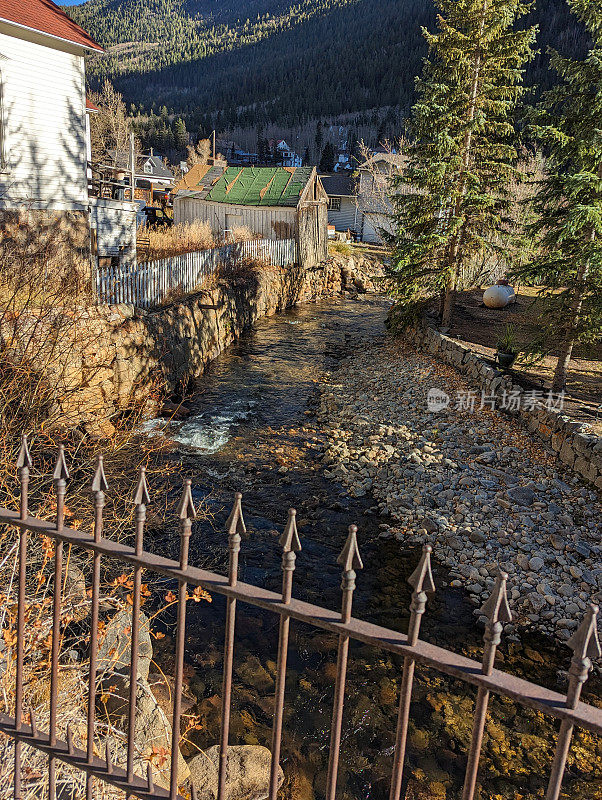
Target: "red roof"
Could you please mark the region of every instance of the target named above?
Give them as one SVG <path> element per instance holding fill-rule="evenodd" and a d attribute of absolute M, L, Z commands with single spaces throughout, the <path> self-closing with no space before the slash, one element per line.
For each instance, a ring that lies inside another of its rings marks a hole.
<path fill-rule="evenodd" d="M 69 18 L 66 13 L 50 0 L 0 0 L 0 19 L 30 29 L 89 48 L 102 51 L 102 47 L 95 42 L 83 29 Z"/>
<path fill-rule="evenodd" d="M 86 98 L 86 110 L 92 112 L 100 112 L 100 108 L 96 105 L 87 97 Z"/>

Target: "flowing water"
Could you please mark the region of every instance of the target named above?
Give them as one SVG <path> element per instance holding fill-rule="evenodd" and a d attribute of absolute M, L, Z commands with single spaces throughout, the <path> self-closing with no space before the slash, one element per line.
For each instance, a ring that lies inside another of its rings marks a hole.
<path fill-rule="evenodd" d="M 281 579 L 279 538 L 290 506 L 296 508 L 302 547 L 294 577 L 294 596 L 334 609 L 340 605 L 340 567 L 335 563 L 351 523 L 357 524 L 364 569 L 358 576 L 354 605 L 355 615 L 398 630 L 407 630 L 409 602 L 407 579 L 420 553 L 401 549 L 399 543 L 378 540 L 382 520 L 372 498 L 351 498 L 340 485 L 326 478 L 321 457 L 324 433 L 314 415 L 321 377 L 336 370 L 342 357 L 383 337 L 387 304 L 381 299 L 328 301 L 302 307 L 262 321 L 213 362 L 186 403 L 193 414 L 186 420 L 168 425 L 156 421 L 146 424 L 146 436 L 166 436 L 174 443 L 170 457 L 192 478 L 195 498 L 209 517 L 196 525 L 191 547 L 191 563 L 226 573 L 227 542 L 223 527 L 235 492 L 241 490 L 248 537 L 242 542 L 240 579 L 279 591 Z M 282 757 L 286 779 L 281 796 L 302 800 L 324 797 L 336 655 L 336 638 L 293 621 L 291 628 Z M 390 776 L 401 663 L 395 658 L 359 644 L 351 645 L 339 783 L 340 798 L 386 798 Z M 409 739 L 408 798 L 458 798 L 469 739 L 474 692 L 424 669 L 418 669 Z M 554 742 L 554 726 L 542 725 L 540 716 L 496 699 L 485 748 L 486 760 L 481 798 L 541 798 Z M 276 617 L 238 604 L 231 743 L 270 745 L 278 623 Z M 211 603 L 189 604 L 186 678 L 201 726 L 191 734 L 186 756 L 217 743 L 219 735 L 224 602 L 216 596 Z M 436 596 L 429 604 L 421 632 L 426 639 L 480 659 L 482 630 L 475 628 L 473 609 L 460 590 L 449 587 L 445 570 L 435 567 Z M 561 690 L 569 652 L 544 640 L 532 638 L 500 649 L 507 669 Z M 600 755 L 590 737 L 582 735 L 566 797 L 591 800 L 602 795 Z M 157 658 L 168 669 L 173 643 L 169 635 L 159 643 Z M 156 545 L 173 551 L 174 543 L 166 538 Z"/>

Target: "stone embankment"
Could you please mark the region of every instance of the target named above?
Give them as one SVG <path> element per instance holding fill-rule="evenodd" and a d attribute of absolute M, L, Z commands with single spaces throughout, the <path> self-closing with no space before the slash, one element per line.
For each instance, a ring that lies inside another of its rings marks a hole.
<path fill-rule="evenodd" d="M 346 359 L 321 397 L 321 415 L 330 439 L 324 456 L 329 475 L 343 483 L 353 496 L 372 492 L 384 518 L 381 537 L 394 537 L 405 547 L 430 542 L 438 560 L 449 567 L 452 586 L 464 586 L 477 606 L 487 598 L 499 568 L 509 572 L 510 597 L 515 619 L 507 631 L 511 636 L 521 626 L 531 626 L 566 641 L 577 626 L 589 602 L 602 590 L 602 503 L 598 492 L 579 475 L 557 461 L 555 454 L 514 418 L 489 407 L 459 410 L 454 402 L 437 412 L 429 410 L 426 394 L 434 387 L 452 397 L 475 389 L 464 377 L 438 359 L 392 340 Z"/>
<path fill-rule="evenodd" d="M 564 465 L 580 474 L 587 481 L 602 490 L 602 437 L 588 431 L 587 426 L 562 413 L 562 409 L 552 407 L 555 398 L 549 403 L 543 392 L 530 392 L 515 382 L 510 374 L 503 374 L 462 342 L 445 335 L 427 325 L 421 325 L 410 334 L 417 346 L 454 367 L 464 374 L 490 398 L 495 398 L 498 406 L 507 398 L 506 411 L 520 419 L 526 427 L 550 447 Z"/>
<path fill-rule="evenodd" d="M 250 268 L 219 280 L 214 287 L 186 297 L 161 309 L 145 312 L 131 305 L 95 306 L 90 308 L 32 311 L 15 318 L 4 318 L 0 330 L 0 344 L 3 350 L 31 363 L 32 371 L 46 382 L 51 400 L 50 419 L 57 424 L 67 426 L 83 425 L 88 433 L 102 438 L 113 434 L 112 417 L 154 398 L 156 404 L 163 396 L 179 390 L 190 380 L 201 375 L 209 363 L 246 329 L 259 319 L 298 304 L 336 296 L 344 292 L 353 294 L 375 291 L 383 270 L 379 261 L 365 257 L 347 257 L 336 254 L 324 264 L 310 269 L 270 267 Z"/>

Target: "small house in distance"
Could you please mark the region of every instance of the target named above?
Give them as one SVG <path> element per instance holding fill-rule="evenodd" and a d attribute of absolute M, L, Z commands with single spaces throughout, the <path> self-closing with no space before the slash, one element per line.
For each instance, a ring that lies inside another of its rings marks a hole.
<path fill-rule="evenodd" d="M 179 190 L 174 201 L 174 220 L 176 224 L 187 223 L 199 220 L 209 222 L 215 236 L 226 238 L 234 228 L 245 227 L 265 239 L 296 239 L 299 246 L 299 260 L 304 267 L 312 267 L 327 260 L 327 229 L 328 199 L 314 167 L 227 167 L 216 181 L 208 181 L 209 173 L 203 176 L 199 190 Z"/>
<path fill-rule="evenodd" d="M 320 175 L 321 182 L 328 197 L 328 224 L 335 227 L 336 232 L 356 231 L 358 223 L 358 211 L 356 189 L 356 180 L 350 176 L 335 174 Z"/>

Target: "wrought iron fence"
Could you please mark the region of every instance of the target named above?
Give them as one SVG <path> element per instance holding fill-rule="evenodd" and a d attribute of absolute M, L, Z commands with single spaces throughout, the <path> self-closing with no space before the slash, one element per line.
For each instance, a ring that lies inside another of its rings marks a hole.
<path fill-rule="evenodd" d="M 216 273 L 220 266 L 235 266 L 249 259 L 257 259 L 271 265 L 286 266 L 298 262 L 298 247 L 295 239 L 274 240 L 260 239 L 227 244 L 221 247 L 187 253 L 138 264 L 134 267 L 118 266 L 96 267 L 96 290 L 98 301 L 104 304 L 114 304 L 125 303 L 147 308 L 160 304 L 173 292 L 189 293 L 199 288 L 208 277 Z"/>
<path fill-rule="evenodd" d="M 0 713 L 0 731 L 15 740 L 14 798 L 21 798 L 21 747 L 24 743 L 48 755 L 49 798 L 56 800 L 56 763 L 57 759 L 86 773 L 88 799 L 92 797 L 93 780 L 100 780 L 139 798 L 181 799 L 177 780 L 188 586 L 195 586 L 227 597 L 217 799 L 225 800 L 237 603 L 245 602 L 280 617 L 269 785 L 269 800 L 277 797 L 290 621 L 297 620 L 338 635 L 338 657 L 334 693 L 326 797 L 333 800 L 336 796 L 349 644 L 354 639 L 404 658 L 390 793 L 390 800 L 400 800 L 415 666 L 420 663 L 478 688 L 462 800 L 473 800 L 491 691 L 561 721 L 545 800 L 558 800 L 575 725 L 601 735 L 602 710 L 579 700 L 583 685 L 600 650 L 596 625 L 598 608 L 592 604 L 568 644 L 573 651 L 567 696 L 495 669 L 494 662 L 504 623 L 512 620 L 506 592 L 507 575 L 501 572 L 482 611 L 487 619 L 482 663 L 420 640 L 419 633 L 429 594 L 435 591 L 431 567 L 431 546 L 425 546 L 417 568 L 408 579 L 413 590 L 408 635 L 356 619 L 351 615 L 357 570 L 363 567 L 353 525 L 338 560 L 342 570 L 342 605 L 339 613 L 292 598 L 292 586 L 297 554 L 301 551 L 294 510 L 290 510 L 281 543 L 283 580 L 281 594 L 238 581 L 239 554 L 245 527 L 240 493 L 236 497 L 227 524 L 229 565 L 227 577 L 188 564 L 189 541 L 196 513 L 189 480 L 185 481 L 178 512 L 181 533 L 179 562 L 156 555 L 142 548 L 149 493 L 143 469 L 135 491 L 135 545 L 130 547 L 103 537 L 103 510 L 107 488 L 101 456 L 91 486 L 94 499 L 95 521 L 92 535 L 65 526 L 65 501 L 68 470 L 61 447 L 53 476 L 56 493 L 56 519 L 51 523 L 28 514 L 28 486 L 32 462 L 25 437 L 17 460 L 21 487 L 19 512 L 0 507 L 0 522 L 19 529 L 19 577 L 16 653 L 15 717 Z M 134 741 L 142 569 L 179 582 L 175 652 L 170 790 L 154 786 L 150 764 L 146 779 L 134 774 Z M 94 754 L 99 616 L 100 559 L 115 559 L 134 568 L 128 712 L 127 759 L 125 769 L 113 764 L 108 746 L 105 760 Z M 93 554 L 86 750 L 75 747 L 69 727 L 64 741 L 57 737 L 57 715 L 63 545 L 77 546 Z M 28 533 L 55 540 L 54 583 L 49 730 L 40 730 L 31 711 L 30 724 L 25 723 L 23 684 Z"/>

